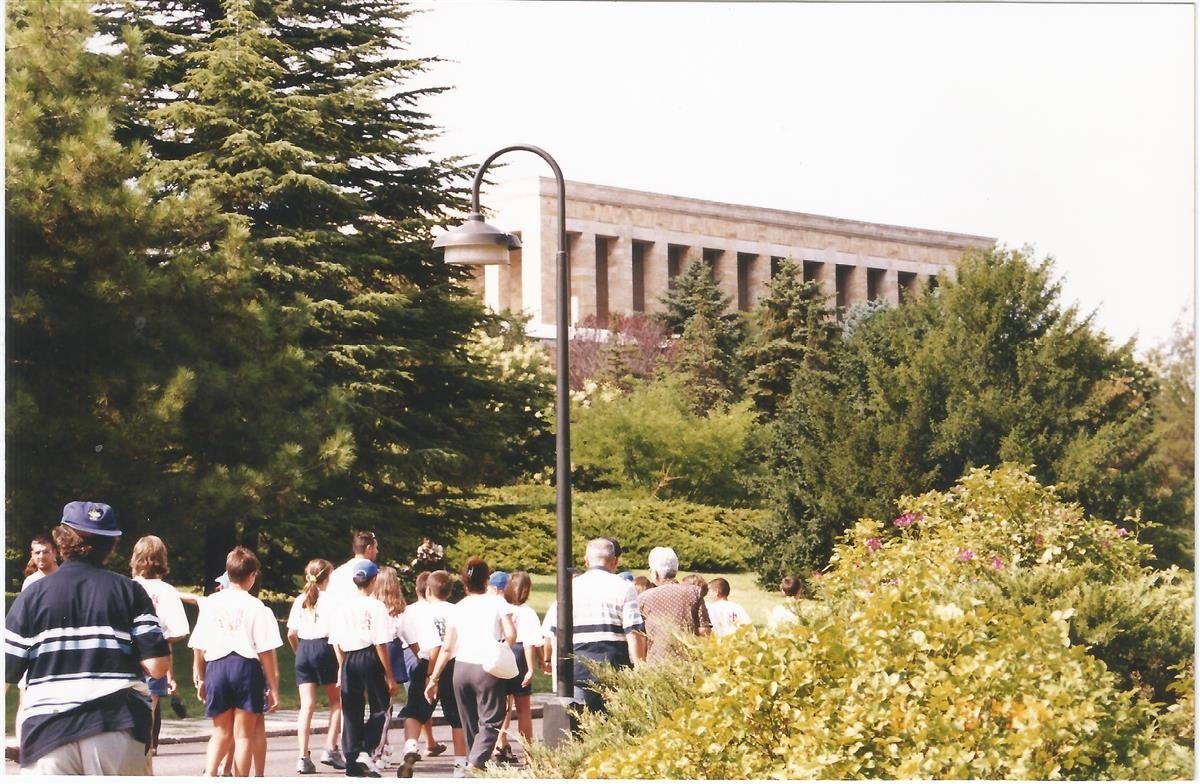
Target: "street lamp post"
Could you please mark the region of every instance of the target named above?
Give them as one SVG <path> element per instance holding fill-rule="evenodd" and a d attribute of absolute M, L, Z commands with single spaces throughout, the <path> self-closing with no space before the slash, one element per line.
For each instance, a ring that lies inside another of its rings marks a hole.
<path fill-rule="evenodd" d="M 508 264 L 508 251 L 520 247 L 520 240 L 515 236 L 484 223 L 480 207 L 480 190 L 486 168 L 500 155 L 513 151 L 527 151 L 538 155 L 549 164 L 555 175 L 558 191 L 558 248 L 556 256 L 557 301 L 556 306 L 556 482 L 557 488 L 556 519 L 557 557 L 556 591 L 558 601 L 556 695 L 563 700 L 571 700 L 574 694 L 571 563 L 572 550 L 570 438 L 569 429 L 568 318 L 570 290 L 565 208 L 566 204 L 565 183 L 559 166 L 551 156 L 537 146 L 513 145 L 499 150 L 487 157 L 474 176 L 471 211 L 466 222 L 438 238 L 432 247 L 445 249 L 445 263 L 474 265 Z"/>

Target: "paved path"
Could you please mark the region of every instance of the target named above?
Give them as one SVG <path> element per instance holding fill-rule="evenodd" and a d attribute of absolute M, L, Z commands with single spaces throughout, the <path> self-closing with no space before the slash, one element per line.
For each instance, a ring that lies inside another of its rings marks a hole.
<path fill-rule="evenodd" d="M 197 776 L 203 772 L 205 748 L 211 731 L 211 722 L 204 718 L 177 719 L 164 717 L 158 754 L 154 763 L 155 776 Z M 266 774 L 270 776 L 291 776 L 306 780 L 314 776 L 297 776 L 295 769 L 298 753 L 295 739 L 297 710 L 280 711 L 267 715 L 268 754 Z M 416 766 L 415 777 L 450 777 L 454 769 L 449 727 L 445 722 L 439 706 L 434 715 L 435 739 L 449 748 L 439 757 L 425 758 Z M 314 716 L 310 747 L 313 760 L 317 760 L 324 745 L 328 710 Z M 551 696 L 534 694 L 533 698 L 534 738 L 541 738 L 542 701 Z M 389 738 L 393 747 L 398 750 L 402 744 L 402 721 L 393 717 Z M 510 740 L 519 757 L 525 758 L 521 751 L 514 718 L 511 728 Z M 343 772 L 318 764 L 318 776 L 342 776 Z M 19 773 L 18 766 L 10 760 L 5 761 L 5 776 Z M 384 771 L 385 777 L 395 777 L 395 765 Z M 15 747 L 15 739 L 11 736 L 5 739 L 8 747 Z"/>

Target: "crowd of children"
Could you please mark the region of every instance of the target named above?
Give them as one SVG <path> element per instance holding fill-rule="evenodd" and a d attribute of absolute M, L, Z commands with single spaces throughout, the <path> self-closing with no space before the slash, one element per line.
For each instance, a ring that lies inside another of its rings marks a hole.
<path fill-rule="evenodd" d="M 466 594 L 457 604 L 450 603 L 455 578 L 443 569 L 418 572 L 414 585 L 416 602 L 406 603 L 400 574 L 392 567 L 378 565 L 379 542 L 372 532 L 354 533 L 351 558 L 339 567 L 320 557 L 309 561 L 302 574 L 303 585 L 288 613 L 286 639 L 293 651 L 300 706 L 297 722 L 298 774 L 316 773 L 309 742 L 321 692 L 331 711 L 320 763 L 355 777 L 379 777 L 389 764 L 396 764 L 398 777 L 410 777 L 421 757 L 442 755 L 447 747 L 434 741 L 431 718 L 438 703 L 451 730 L 456 776 L 483 769 L 488 760 L 518 763 L 509 740 L 509 719 L 515 708 L 518 734 L 527 742 L 532 736 L 531 683 L 535 672 L 553 672 L 552 604 L 543 622 L 528 605 L 532 580 L 526 572 L 492 571 L 484 560 L 471 556 L 459 578 Z M 256 555 L 244 547 L 233 548 L 211 596 L 182 594 L 163 580 L 169 573 L 167 549 L 161 538 L 146 535 L 135 544 L 130 562 L 133 578 L 148 591 L 168 643 L 188 638 L 193 654 L 193 683 L 212 723 L 205 775 L 263 775 L 266 755 L 265 716 L 279 705 L 279 676 L 276 649 L 283 644 L 273 612 L 251 592 L 261 572 Z M 722 637 L 751 621 L 743 607 L 729 600 L 728 581 L 688 575 L 682 582 L 695 584 L 705 598 L 714 636 Z M 54 571 L 58 564 L 49 541 L 38 537 L 32 544 L 28 583 Z M 173 672 L 148 684 L 156 706 L 152 747 L 157 744 L 161 700 L 178 692 Z M 397 715 L 403 719 L 403 747 L 395 761 L 388 735 L 395 697 L 407 683 L 406 700 Z M 195 628 L 190 630 L 182 602 L 199 605 Z M 510 664 L 497 663 L 496 646 L 511 648 Z M 648 585 L 628 572 L 619 573 L 641 593 Z M 772 626 L 786 619 L 779 608 L 770 619 Z M 784 596 L 795 596 L 792 584 L 784 584 Z"/>

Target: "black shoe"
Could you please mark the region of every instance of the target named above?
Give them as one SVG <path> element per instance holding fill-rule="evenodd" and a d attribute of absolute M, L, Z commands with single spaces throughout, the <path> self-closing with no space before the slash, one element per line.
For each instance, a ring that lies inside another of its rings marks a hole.
<path fill-rule="evenodd" d="M 366 777 L 367 775 L 366 768 L 355 761 L 347 760 L 345 766 L 345 776 L 350 777 Z"/>
<path fill-rule="evenodd" d="M 170 702 L 172 710 L 178 719 L 182 719 L 187 717 L 187 710 L 185 705 L 177 695 L 172 695 Z"/>

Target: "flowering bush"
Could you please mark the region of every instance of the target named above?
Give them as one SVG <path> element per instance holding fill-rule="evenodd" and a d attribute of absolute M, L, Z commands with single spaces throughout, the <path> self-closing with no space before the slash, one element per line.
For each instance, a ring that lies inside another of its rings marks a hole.
<path fill-rule="evenodd" d="M 1191 625 L 1189 583 L 1176 574 L 1149 572 L 1143 565 L 1149 549 L 1111 523 L 1087 519 L 1018 468 L 970 473 L 951 491 L 904 499 L 905 514 L 890 523 L 862 520 L 835 549 L 830 570 L 814 583 L 816 601 L 805 603 L 799 622 L 776 633 L 750 628 L 699 650 L 705 676 L 694 682 L 689 699 L 661 707 L 661 720 L 637 741 L 591 753 L 576 772 L 593 777 L 644 778 L 1132 778 L 1191 778 L 1190 722 L 1190 646 L 1168 664 L 1180 706 L 1168 712 L 1132 688 L 1078 640 L 1089 632 L 1072 601 L 1089 595 L 1071 592 L 1063 578 L 1156 593 L 1153 601 L 1180 612 L 1167 637 Z"/>

